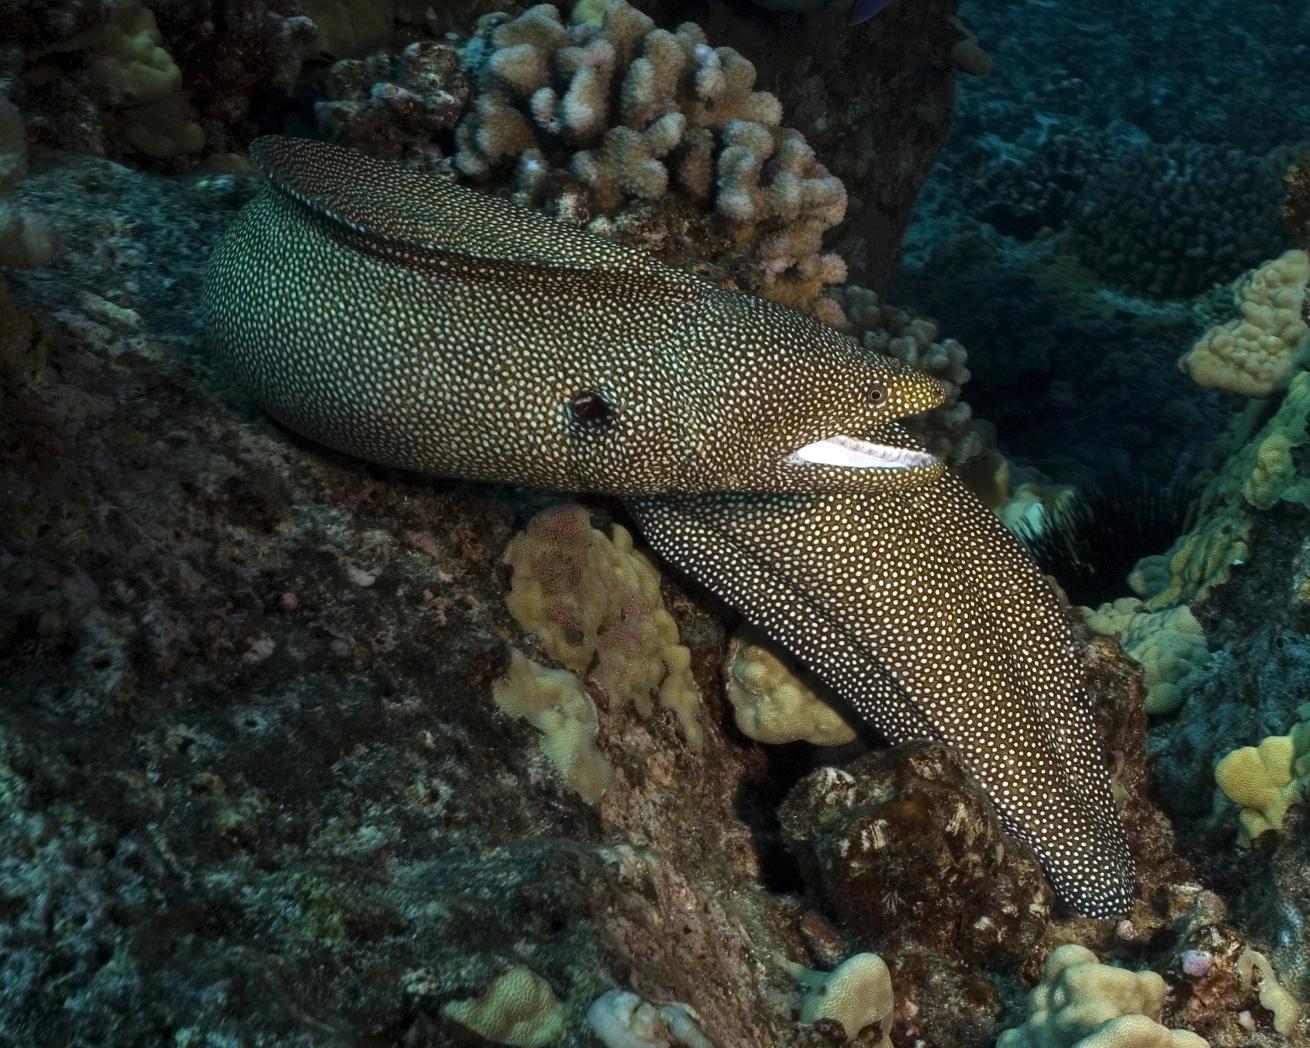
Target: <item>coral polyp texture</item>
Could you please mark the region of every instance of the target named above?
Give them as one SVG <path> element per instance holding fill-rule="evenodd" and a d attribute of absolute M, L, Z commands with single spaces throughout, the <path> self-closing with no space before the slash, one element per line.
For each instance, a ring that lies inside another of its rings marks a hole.
<path fill-rule="evenodd" d="M 1239 316 L 1209 330 L 1179 362 L 1179 367 L 1200 385 L 1262 398 L 1284 388 L 1296 368 L 1306 362 L 1310 349 L 1310 329 L 1303 318 L 1307 282 L 1310 278 L 1310 260 L 1304 250 L 1291 250 L 1248 273 L 1234 284 L 1233 304 Z"/>
<path fill-rule="evenodd" d="M 799 1018 L 802 1023 L 810 1024 L 825 1020 L 836 1022 L 851 1043 L 868 1043 L 873 1048 L 892 1048 L 891 1030 L 895 999 L 890 971 L 884 960 L 876 953 L 859 953 L 847 958 L 832 972 L 815 971 L 790 962 L 784 966 L 805 990 Z"/>
<path fill-rule="evenodd" d="M 498 976 L 480 998 L 450 1001 L 442 1006 L 442 1015 L 492 1043 L 520 1048 L 545 1048 L 558 1043 L 565 1031 L 564 1010 L 548 982 L 524 966 L 516 966 Z"/>
<path fill-rule="evenodd" d="M 842 220 L 846 207 L 846 187 L 823 166 L 798 131 L 782 127 L 782 107 L 773 95 L 754 89 L 756 70 L 751 62 L 732 48 L 711 46 L 700 27 L 688 22 L 666 31 L 624 0 L 611 0 L 597 21 L 565 26 L 556 7 L 539 4 L 515 19 L 499 13 L 484 16 L 462 54 L 478 88 L 473 111 L 457 126 L 455 165 L 467 177 L 481 180 L 511 169 L 518 200 L 560 212 L 572 206 L 562 188 L 570 182 L 584 186 L 595 211 L 613 211 L 630 202 L 675 199 L 714 211 L 734 241 L 749 241 L 764 292 L 784 303 L 813 308 L 836 322 L 837 312 L 811 289 L 844 279 L 845 265 L 822 251 L 822 235 Z"/>

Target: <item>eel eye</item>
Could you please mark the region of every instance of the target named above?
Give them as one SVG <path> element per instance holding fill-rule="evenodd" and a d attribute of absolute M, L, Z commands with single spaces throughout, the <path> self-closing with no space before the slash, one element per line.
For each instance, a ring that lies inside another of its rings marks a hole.
<path fill-rule="evenodd" d="M 602 394 L 591 389 L 576 394 L 568 401 L 568 411 L 573 420 L 585 430 L 597 430 L 612 424 L 616 415 L 615 406 Z"/>
<path fill-rule="evenodd" d="M 883 406 L 889 400 L 889 391 L 886 385 L 881 382 L 874 381 L 867 386 L 864 392 L 864 398 L 868 406 L 875 408 Z"/>

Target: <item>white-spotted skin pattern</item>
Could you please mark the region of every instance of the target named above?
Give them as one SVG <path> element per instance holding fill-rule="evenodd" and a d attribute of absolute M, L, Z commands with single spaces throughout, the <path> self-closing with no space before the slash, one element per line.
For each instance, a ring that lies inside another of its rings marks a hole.
<path fill-rule="evenodd" d="M 1058 894 L 1082 915 L 1107 917 L 1127 912 L 1135 892 L 1134 866 L 1112 795 L 1104 755 L 1082 683 L 1081 666 L 1055 596 L 1024 549 L 953 474 L 903 494 L 815 496 L 715 495 L 629 500 L 652 547 L 739 609 L 810 665 L 856 712 L 892 742 L 934 737 L 952 745 L 991 797 L 1006 827 L 1033 846 Z"/>
<path fill-rule="evenodd" d="M 432 473 L 558 489 L 627 495 L 682 491 L 869 491 L 934 480 L 941 467 L 862 469 L 788 462 L 795 449 L 840 433 L 889 444 L 889 421 L 940 404 L 944 390 L 931 376 L 872 353 L 825 325 L 763 299 L 729 293 L 635 251 L 453 183 L 324 143 L 266 137 L 250 151 L 269 177 L 262 191 L 235 220 L 211 256 L 204 302 L 212 343 L 241 383 L 272 416 L 303 435 L 370 461 Z"/>

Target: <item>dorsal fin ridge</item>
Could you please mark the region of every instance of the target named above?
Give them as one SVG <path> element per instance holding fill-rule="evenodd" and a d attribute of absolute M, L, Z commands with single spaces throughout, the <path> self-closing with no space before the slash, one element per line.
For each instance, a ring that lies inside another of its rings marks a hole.
<path fill-rule="evenodd" d="M 348 234 L 370 238 L 415 256 L 534 269 L 586 280 L 639 278 L 652 294 L 662 293 L 685 299 L 701 294 L 705 286 L 697 278 L 665 265 L 645 253 L 562 223 L 504 200 L 423 172 L 404 168 L 337 145 L 304 139 L 265 135 L 251 143 L 250 156 L 278 191 L 292 198 L 317 215 L 344 228 Z"/>

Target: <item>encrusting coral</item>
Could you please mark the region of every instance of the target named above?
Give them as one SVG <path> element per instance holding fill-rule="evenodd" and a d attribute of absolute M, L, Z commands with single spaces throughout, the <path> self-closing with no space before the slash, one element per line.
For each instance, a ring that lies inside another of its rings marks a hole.
<path fill-rule="evenodd" d="M 734 708 L 736 725 L 749 738 L 768 744 L 781 744 L 801 740 L 817 745 L 834 746 L 853 742 L 857 733 L 837 711 L 816 694 L 812 687 L 797 677 L 769 648 L 757 643 L 750 634 L 734 639 L 725 667 L 726 694 Z"/>
<path fill-rule="evenodd" d="M 1310 332 L 1302 316 L 1310 270 L 1310 260 L 1305 251 L 1291 250 L 1247 273 L 1233 285 L 1233 302 L 1239 317 L 1211 328 L 1179 362 L 1179 367 L 1199 384 L 1254 397 L 1265 397 L 1285 387 L 1296 367 L 1304 362 L 1310 349 Z"/>
<path fill-rule="evenodd" d="M 646 557 L 634 549 L 630 533 L 616 524 L 609 538 L 591 527 L 585 508 L 564 504 L 538 513 L 508 545 L 503 559 L 513 570 L 507 605 L 517 620 L 537 637 L 544 651 L 574 673 L 596 682 L 619 708 L 630 703 L 644 719 L 653 713 L 653 696 L 675 713 L 690 746 L 699 748 L 704 738 L 698 718 L 701 697 L 690 670 L 690 651 L 679 643 L 677 627 L 662 602 L 658 573 Z"/>
<path fill-rule="evenodd" d="M 1002 1033 L 996 1048 L 1207 1048 L 1208 1042 L 1192 1032 L 1167 1029 L 1159 1023 L 1165 992 L 1165 981 L 1153 971 L 1135 972 L 1099 963 L 1094 953 L 1082 946 L 1068 943 L 1055 949 L 1046 960 L 1041 983 L 1029 994 L 1029 1014 L 1023 1026 Z"/>
<path fill-rule="evenodd" d="M 624 0 L 611 0 L 597 21 L 564 26 L 555 7 L 541 3 L 513 20 L 502 14 L 485 15 L 462 53 L 479 89 L 474 109 L 457 127 L 455 165 L 465 176 L 480 180 L 513 166 L 516 195 L 521 202 L 565 211 L 565 184 L 581 183 L 596 210 L 611 211 L 630 201 L 655 201 L 673 195 L 697 207 L 710 207 L 726 227 L 731 242 L 748 245 L 765 294 L 835 322 L 841 318 L 820 289 L 845 278 L 845 264 L 820 250 L 823 234 L 842 220 L 846 207 L 846 188 L 821 165 L 799 132 L 781 127 L 782 109 L 774 95 L 754 90 L 756 67 L 733 48 L 711 46 L 698 26 L 687 22 L 668 32 Z"/>

